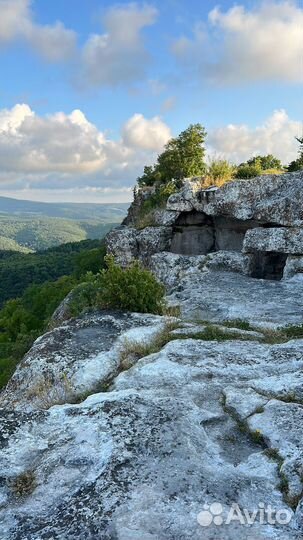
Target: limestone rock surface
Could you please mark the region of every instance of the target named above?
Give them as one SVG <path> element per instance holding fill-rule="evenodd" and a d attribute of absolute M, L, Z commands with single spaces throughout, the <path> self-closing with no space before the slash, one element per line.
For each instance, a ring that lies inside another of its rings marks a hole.
<path fill-rule="evenodd" d="M 18 407 L 1 409 L 1 434 L 0 535 L 2 540 L 81 539 L 196 539 L 247 540 L 247 533 L 253 538 L 299 540 L 302 536 L 300 525 L 300 507 L 288 502 L 279 488 L 281 471 L 278 463 L 265 448 L 276 449 L 283 463 L 283 474 L 286 479 L 289 501 L 299 500 L 302 487 L 302 409 L 294 393 L 291 405 L 272 396 L 270 389 L 260 392 L 257 385 L 277 374 L 286 389 L 301 372 L 303 367 L 303 342 L 299 340 L 275 346 L 248 341 L 207 342 L 193 339 L 180 339 L 169 343 L 159 352 L 141 359 L 135 366 L 116 377 L 109 391 L 95 393 L 81 403 L 53 406 L 49 410 L 26 412 Z M 233 501 L 252 513 L 263 502 L 290 517 L 288 524 L 254 522 L 249 528 L 238 522 L 225 523 Z M 221 504 L 223 522 L 218 532 L 218 525 L 201 526 L 198 517 L 206 505 Z M 25 494 L 18 495 L 14 486 L 30 472 L 32 481 Z M 265 446 L 259 445 L 250 434 L 260 430 L 265 437 Z M 248 427 L 246 433 L 238 429 L 238 417 L 247 419 Z"/>

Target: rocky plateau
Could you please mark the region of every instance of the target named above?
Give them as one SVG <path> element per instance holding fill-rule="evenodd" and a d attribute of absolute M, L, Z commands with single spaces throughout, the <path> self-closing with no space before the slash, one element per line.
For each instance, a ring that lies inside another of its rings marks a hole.
<path fill-rule="evenodd" d="M 107 249 L 123 267 L 138 258 L 165 284 L 168 304 L 176 309 L 175 317 L 104 311 L 87 313 L 78 318 L 62 322 L 58 316 L 55 328 L 39 338 L 21 362 L 0 397 L 0 540 L 302 540 L 303 533 L 303 339 L 290 339 L 284 332 L 285 328 L 303 325 L 303 172 L 231 182 L 220 189 L 200 190 L 199 179 L 187 180 L 181 191 L 169 197 L 166 207 L 154 212 L 153 225 L 140 230 L 136 223 L 136 204 L 132 206 L 125 224 L 107 235 Z M 165 346 L 150 354 L 125 357 L 130 344 L 147 349 L 163 331 L 168 336 Z M 265 518 L 263 509 L 273 509 L 271 519 Z M 242 518 L 255 513 L 254 519 Z"/>

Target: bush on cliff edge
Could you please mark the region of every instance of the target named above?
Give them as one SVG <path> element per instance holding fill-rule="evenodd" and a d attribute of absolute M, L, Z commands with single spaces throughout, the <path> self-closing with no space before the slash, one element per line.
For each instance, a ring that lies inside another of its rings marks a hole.
<path fill-rule="evenodd" d="M 100 271 L 97 275 L 87 274 L 86 281 L 73 290 L 70 306 L 71 315 L 76 316 L 86 311 L 93 309 L 114 309 L 135 312 L 161 314 L 165 307 L 164 296 L 165 290 L 163 286 L 159 283 L 151 272 L 143 268 L 141 264 L 137 261 L 133 262 L 130 266 L 123 268 L 115 263 L 113 256 L 105 256 L 106 267 Z"/>
<path fill-rule="evenodd" d="M 107 268 L 101 271 L 98 278 L 99 291 L 97 297 L 97 301 L 98 307 L 103 307 L 112 308 L 135 312 L 161 314 L 164 306 L 164 287 L 159 283 L 151 272 L 143 268 L 138 261 L 133 262 L 129 267 L 123 268 L 116 264 L 112 256 L 106 256 Z"/>

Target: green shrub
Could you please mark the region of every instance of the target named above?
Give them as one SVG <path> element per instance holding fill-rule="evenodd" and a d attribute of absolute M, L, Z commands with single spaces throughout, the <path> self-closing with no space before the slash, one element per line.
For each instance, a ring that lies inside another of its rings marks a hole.
<path fill-rule="evenodd" d="M 298 339 L 303 338 L 303 325 L 299 325 L 297 326 L 293 326 L 285 327 L 283 330 L 284 334 L 289 338 L 291 338 Z"/>
<path fill-rule="evenodd" d="M 235 171 L 235 167 L 226 160 L 220 159 L 213 159 L 210 164 L 208 168 L 207 175 L 207 179 L 214 185 L 220 186 L 229 181 L 233 178 Z"/>
<path fill-rule="evenodd" d="M 164 304 L 164 287 L 156 279 L 150 271 L 144 269 L 139 262 L 135 262 L 125 269 L 116 264 L 112 256 L 106 256 L 107 268 L 101 271 L 98 277 L 99 288 L 99 292 L 97 296 L 97 303 L 98 307 L 104 307 L 144 313 L 162 313 Z"/>
<path fill-rule="evenodd" d="M 235 176 L 235 178 L 242 179 L 247 179 L 256 177 L 262 174 L 262 170 L 261 165 L 257 162 L 256 164 L 252 165 L 246 164 L 242 164 L 238 166 Z"/>
<path fill-rule="evenodd" d="M 72 292 L 72 296 L 71 300 L 69 304 L 69 308 L 70 314 L 74 317 L 94 307 L 95 307 L 97 294 L 100 292 L 100 285 L 97 278 L 90 274 L 88 274 L 85 282 L 80 284 L 74 288 Z"/>

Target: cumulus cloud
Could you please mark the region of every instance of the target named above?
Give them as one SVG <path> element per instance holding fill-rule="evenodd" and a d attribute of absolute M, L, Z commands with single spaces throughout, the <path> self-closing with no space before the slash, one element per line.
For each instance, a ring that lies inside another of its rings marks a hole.
<path fill-rule="evenodd" d="M 112 8 L 107 11 L 103 20 L 105 30 L 104 34 L 93 34 L 88 40 L 83 49 L 82 56 L 82 83 L 90 86 L 114 86 L 121 83 L 137 81 L 144 77 L 146 65 L 150 59 L 142 38 L 142 30 L 156 21 L 157 10 L 146 3 L 142 6 L 132 3 L 126 5 Z"/>
<path fill-rule="evenodd" d="M 255 155 L 260 155 L 273 154 L 282 160 L 282 163 L 286 164 L 297 157 L 298 149 L 298 143 L 294 138 L 302 133 L 302 124 L 301 122 L 290 119 L 285 110 L 275 110 L 272 115 L 261 125 L 254 128 L 250 128 L 244 124 L 232 124 L 216 129 L 209 133 L 208 142 L 210 153 L 220 154 L 235 163 L 243 162 Z"/>
<path fill-rule="evenodd" d="M 248 83 L 256 81 L 283 81 L 294 83 L 301 81 L 303 76 L 302 63 L 302 55 L 303 39 L 302 35 L 303 19 L 303 10 L 293 1 L 265 1 L 250 10 L 240 5 L 235 6 L 224 12 L 217 7 L 210 11 L 207 24 L 197 24 L 194 29 L 192 37 L 183 36 L 173 43 L 173 52 L 178 59 L 186 62 L 212 81 L 221 84 L 229 84 Z"/>
<path fill-rule="evenodd" d="M 134 114 L 121 128 L 120 138 L 111 139 L 86 118 L 82 111 L 76 110 L 69 114 L 62 112 L 42 117 L 38 115 L 26 104 L 19 104 L 11 109 L 0 110 L 0 182 L 1 192 L 30 196 L 31 192 L 41 198 L 44 191 L 47 199 L 51 199 L 50 192 L 56 190 L 70 200 L 111 200 L 125 200 L 130 197 L 130 189 L 146 164 L 152 164 L 171 135 L 170 127 L 158 117 L 147 119 L 141 114 Z M 301 123 L 290 118 L 284 110 L 274 112 L 262 125 L 252 128 L 244 124 L 240 125 L 231 124 L 210 131 L 207 141 L 209 154 L 219 154 L 236 163 L 246 160 L 253 155 L 273 153 L 286 164 L 297 156 L 298 145 L 294 137 L 300 135 L 302 128 Z"/>
<path fill-rule="evenodd" d="M 44 117 L 36 115 L 27 104 L 20 104 L 10 109 L 0 110 L 0 181 L 3 190 L 8 186 L 20 189 L 28 185 L 56 189 L 85 186 L 104 188 L 115 185 L 119 187 L 132 185 L 145 164 L 154 161 L 157 152 L 162 150 L 163 146 L 172 135 L 168 127 L 158 116 L 147 120 L 142 114 L 136 114 L 122 126 L 120 139 L 111 140 L 84 116 L 82 111 L 76 110 L 69 114 L 61 112 Z"/>
<path fill-rule="evenodd" d="M 145 118 L 142 114 L 134 114 L 126 123 L 123 129 L 123 139 L 126 145 L 156 152 L 161 150 L 163 147 L 172 136 L 170 129 L 159 117 L 155 117 L 149 120 Z"/>
<path fill-rule="evenodd" d="M 50 61 L 58 61 L 66 59 L 72 55 L 76 45 L 76 32 L 65 28 L 61 22 L 57 22 L 52 25 L 40 25 L 35 22 L 31 9 L 32 0 L 0 0 L 0 44 L 6 44 L 15 40 L 22 40 L 26 42 L 45 58 Z"/>

